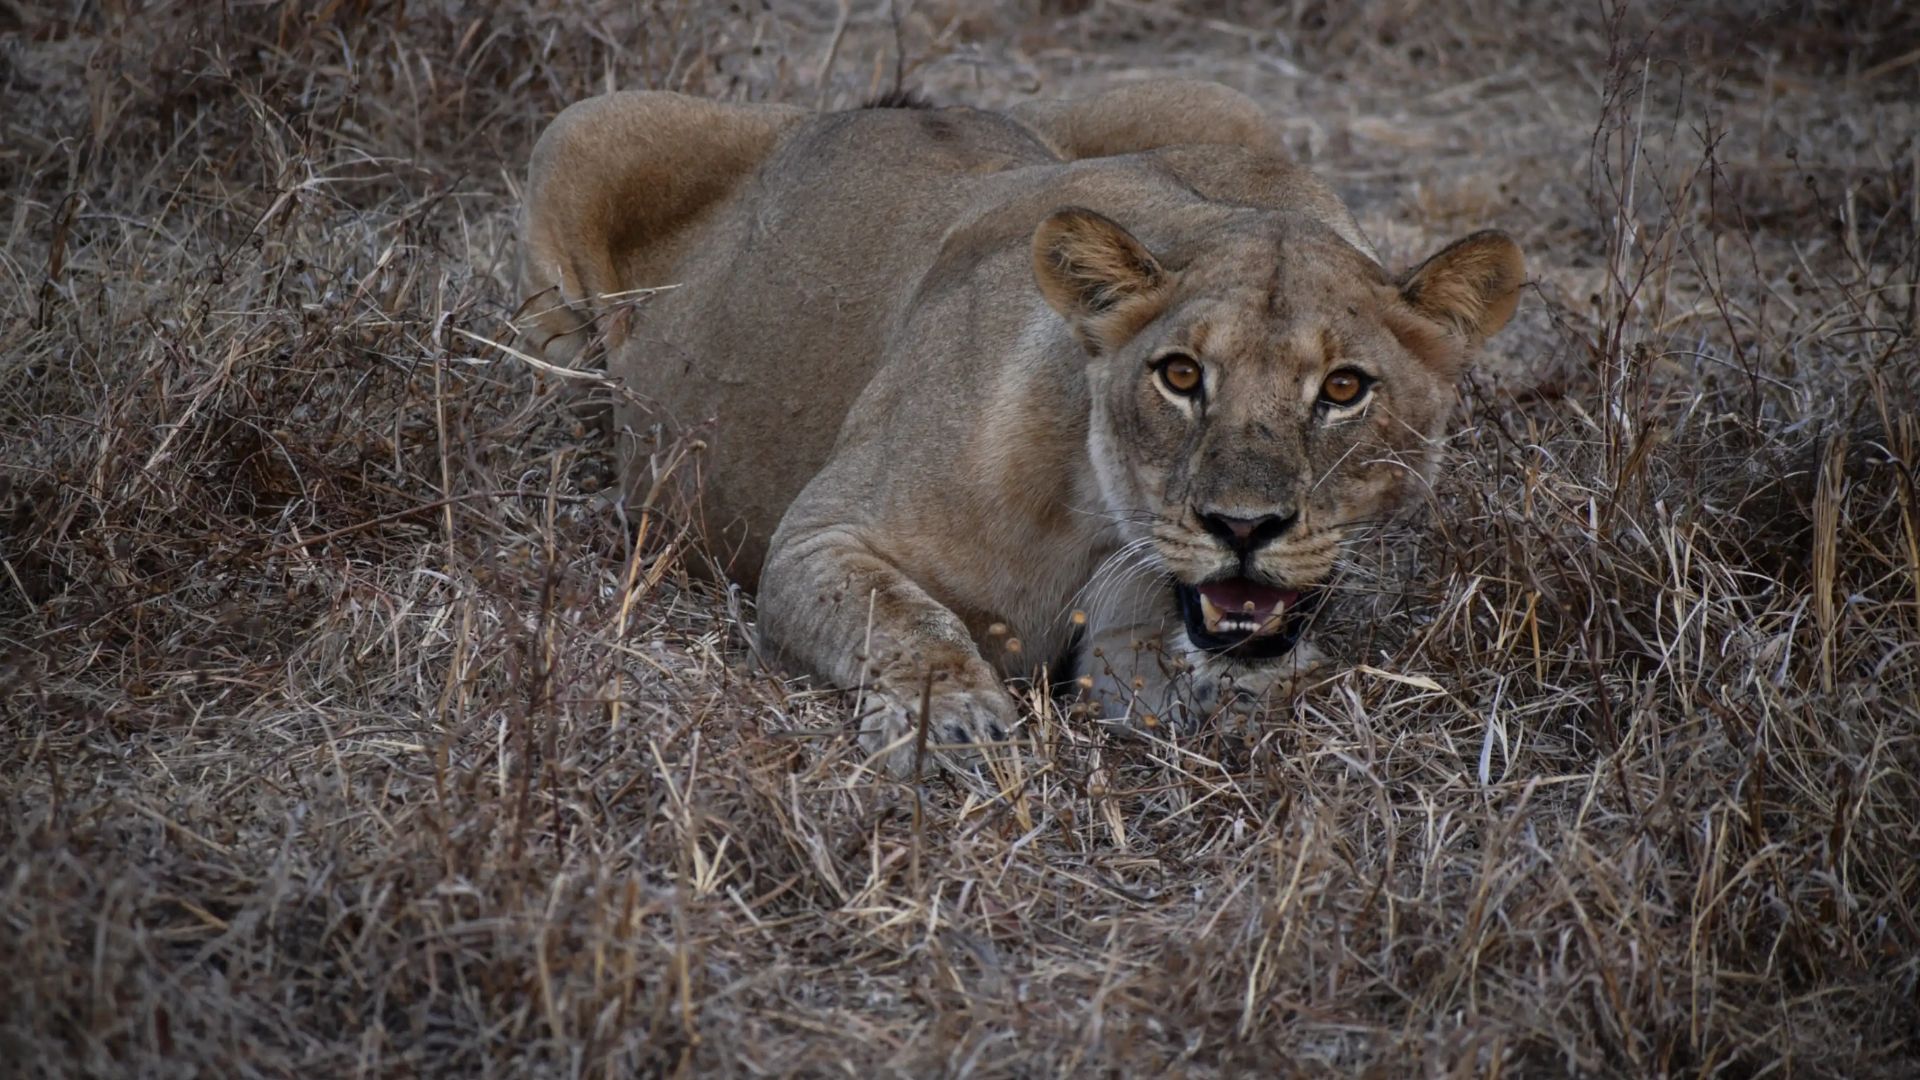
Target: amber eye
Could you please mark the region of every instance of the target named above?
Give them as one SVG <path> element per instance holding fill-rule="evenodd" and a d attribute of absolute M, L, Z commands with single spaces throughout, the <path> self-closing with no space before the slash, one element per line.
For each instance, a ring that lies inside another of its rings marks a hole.
<path fill-rule="evenodd" d="M 1349 405 L 1360 399 L 1372 380 L 1363 373 L 1351 368 L 1342 368 L 1328 375 L 1321 388 L 1320 399 L 1323 403 L 1339 406 Z"/>
<path fill-rule="evenodd" d="M 1181 355 L 1174 355 L 1163 360 L 1157 368 L 1160 379 L 1169 390 L 1178 395 L 1189 396 L 1199 392 L 1204 378 L 1200 364 L 1193 358 Z"/>

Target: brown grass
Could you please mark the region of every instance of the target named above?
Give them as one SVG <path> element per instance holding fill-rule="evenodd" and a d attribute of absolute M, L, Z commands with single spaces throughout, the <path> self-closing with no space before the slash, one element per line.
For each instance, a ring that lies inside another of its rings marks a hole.
<path fill-rule="evenodd" d="M 24 3 L 0 9 L 0 231 L 0 1053 L 28 1075 L 823 1073 L 1910 1076 L 1920 1069 L 1920 352 L 1920 58 L 1911 6 L 1696 4 L 1680 15 L 1495 1 L 1274 4 L 1159 0 L 722 4 Z M 688 581 L 689 537 L 657 517 L 620 521 L 600 494 L 609 463 L 552 379 L 473 339 L 507 338 L 516 195 L 531 139 L 562 105 L 612 84 L 843 106 L 900 79 L 940 100 L 990 104 L 1171 73 L 1217 77 L 1267 101 L 1292 144 L 1343 188 L 1390 259 L 1403 265 L 1453 234 L 1498 223 L 1522 240 L 1538 285 L 1468 390 L 1430 526 L 1399 533 L 1369 561 L 1373 614 L 1328 627 L 1350 663 L 1254 726 L 1172 744 L 1117 741 L 1039 701 L 1019 751 L 994 761 L 991 799 L 940 782 L 915 791 L 859 771 L 844 700 L 761 672 L 744 642 L 751 606 Z"/>

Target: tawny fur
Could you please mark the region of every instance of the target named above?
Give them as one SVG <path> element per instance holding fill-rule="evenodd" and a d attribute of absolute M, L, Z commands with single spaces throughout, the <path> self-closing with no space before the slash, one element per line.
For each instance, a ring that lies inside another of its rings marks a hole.
<path fill-rule="evenodd" d="M 869 693 L 862 741 L 895 768 L 907 762 L 923 694 L 936 742 L 1002 738 L 1016 717 L 1001 679 L 1063 657 L 1077 637 L 1091 697 L 1107 716 L 1201 718 L 1235 699 L 1256 699 L 1292 676 L 1311 648 L 1262 663 L 1235 663 L 1190 647 L 1170 601 L 1170 582 L 1199 583 L 1241 570 L 1279 588 L 1325 582 L 1348 530 L 1389 515 L 1427 480 L 1461 364 L 1512 313 L 1524 269 L 1517 248 L 1501 233 L 1475 233 L 1398 280 L 1385 273 L 1337 196 L 1285 157 L 1257 105 L 1210 83 L 1158 83 L 1084 101 L 1032 103 L 1002 114 L 965 109 L 872 109 L 817 115 L 786 107 L 723 105 L 666 93 L 616 93 L 576 105 L 555 120 L 534 152 L 522 273 L 534 335 L 557 361 L 572 360 L 625 291 L 674 284 L 608 330 L 608 368 L 633 394 L 616 412 L 629 488 L 647 489 L 661 425 L 702 434 L 697 512 L 726 574 L 757 589 L 762 640 L 795 668 Z M 1295 514 L 1294 529 L 1242 563 L 1199 523 L 1199 514 Z M 1376 380 L 1365 407 L 1337 416 L 1314 404 L 1323 378 L 1340 366 L 1361 366 Z M 1197 358 L 1207 372 L 1203 399 L 1168 394 L 1152 366 L 1172 349 Z"/>

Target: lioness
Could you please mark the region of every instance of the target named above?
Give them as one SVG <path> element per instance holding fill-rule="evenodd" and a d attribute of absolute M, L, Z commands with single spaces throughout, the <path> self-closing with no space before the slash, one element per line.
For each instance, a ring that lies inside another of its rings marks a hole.
<path fill-rule="evenodd" d="M 1002 679 L 1070 658 L 1088 697 L 1107 716 L 1188 726 L 1287 682 L 1309 652 L 1300 635 L 1332 577 L 1346 537 L 1381 520 L 1428 482 L 1461 365 L 1513 313 L 1524 274 L 1521 253 L 1504 233 L 1475 232 L 1398 277 L 1385 272 L 1335 193 L 1282 155 L 1263 112 L 1243 95 L 1206 83 L 1164 83 L 998 112 L 899 104 L 823 114 L 785 106 L 723 104 L 666 93 L 613 93 L 570 106 L 547 129 L 532 155 L 522 275 L 536 338 L 552 360 L 571 362 L 597 329 L 606 336 L 609 373 L 642 399 L 617 406 L 616 421 L 636 433 L 666 417 L 706 426 L 698 511 L 732 577 L 757 591 L 762 643 L 792 666 L 868 695 L 861 743 L 895 770 L 911 763 L 923 699 L 934 743 L 1005 739 L 1017 714 Z M 628 486 L 651 484 L 648 447 L 625 439 Z M 608 318 L 623 291 L 675 287 Z"/>

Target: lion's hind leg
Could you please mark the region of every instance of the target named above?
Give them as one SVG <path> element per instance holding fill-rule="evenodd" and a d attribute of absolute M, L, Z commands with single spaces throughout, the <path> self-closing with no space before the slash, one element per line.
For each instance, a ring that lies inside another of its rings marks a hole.
<path fill-rule="evenodd" d="M 1033 100 L 1014 106 L 1008 113 L 1039 134 L 1066 160 L 1113 156 L 1177 145 L 1221 144 L 1274 153 L 1284 151 L 1277 131 L 1263 109 L 1248 96 L 1216 83 L 1193 80 L 1171 80 L 1122 86 L 1092 97 L 1068 100 Z"/>
<path fill-rule="evenodd" d="M 626 292 L 673 283 L 679 257 L 699 241 L 700 226 L 773 151 L 781 134 L 808 114 L 787 106 L 726 104 L 668 92 L 616 92 L 581 101 L 560 112 L 538 139 L 530 163 L 520 270 L 524 325 L 550 361 L 568 365 L 580 354 L 601 316 Z"/>

